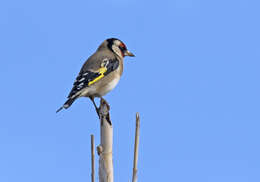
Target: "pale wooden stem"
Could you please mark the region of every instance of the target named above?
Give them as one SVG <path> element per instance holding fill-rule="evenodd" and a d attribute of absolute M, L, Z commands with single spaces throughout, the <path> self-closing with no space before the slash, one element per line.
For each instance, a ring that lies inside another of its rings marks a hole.
<path fill-rule="evenodd" d="M 92 170 L 91 175 L 91 181 L 94 182 L 95 180 L 95 165 L 94 160 L 95 162 L 94 146 L 94 135 L 91 135 L 91 172 Z"/>
<path fill-rule="evenodd" d="M 133 169 L 133 171 L 132 182 L 137 182 L 137 168 L 138 158 L 139 144 L 140 126 L 140 118 L 139 113 L 136 113 L 136 123 L 135 138 L 134 156 Z"/>
<path fill-rule="evenodd" d="M 113 167 L 112 154 L 113 134 L 113 130 L 109 114 L 109 109 L 110 109 L 108 104 L 105 100 L 101 98 L 99 111 L 100 121 L 100 133 L 101 137 L 100 138 L 101 142 L 97 149 L 99 157 L 99 182 L 113 182 Z"/>

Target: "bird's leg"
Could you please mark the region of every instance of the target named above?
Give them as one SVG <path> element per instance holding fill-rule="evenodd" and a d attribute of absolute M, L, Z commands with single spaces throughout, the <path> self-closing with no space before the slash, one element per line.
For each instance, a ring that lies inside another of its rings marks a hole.
<path fill-rule="evenodd" d="M 94 104 L 98 117 L 100 118 L 99 111 L 99 110 L 95 103 L 94 99 L 95 98 L 91 96 L 89 97 L 93 104 Z"/>

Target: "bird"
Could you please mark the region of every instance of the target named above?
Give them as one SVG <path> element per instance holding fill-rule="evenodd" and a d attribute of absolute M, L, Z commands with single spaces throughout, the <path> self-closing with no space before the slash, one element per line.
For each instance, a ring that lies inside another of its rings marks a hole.
<path fill-rule="evenodd" d="M 109 92 L 115 88 L 118 83 L 123 72 L 123 61 L 125 56 L 135 57 L 135 55 L 129 51 L 124 43 L 120 40 L 116 38 L 109 38 L 104 41 L 99 46 L 95 53 L 90 56 L 85 62 L 82 67 L 78 75 L 68 96 L 66 102 L 55 112 L 57 113 L 63 109 L 68 109 L 73 103 L 77 99 L 81 97 L 87 97 L 91 100 L 95 107 L 96 111 L 98 115 L 98 108 L 95 103 L 94 98 L 101 98 Z"/>

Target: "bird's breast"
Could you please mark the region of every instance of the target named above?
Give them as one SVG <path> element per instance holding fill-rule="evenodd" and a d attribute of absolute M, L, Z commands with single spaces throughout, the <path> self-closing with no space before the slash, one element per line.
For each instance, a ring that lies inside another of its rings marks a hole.
<path fill-rule="evenodd" d="M 105 85 L 104 84 L 102 89 L 101 87 L 99 92 L 97 92 L 101 95 L 99 96 L 103 96 L 105 95 L 109 92 L 115 88 L 118 83 L 120 79 L 120 78 L 121 77 L 118 76 L 114 77 L 111 81 L 107 82 Z"/>

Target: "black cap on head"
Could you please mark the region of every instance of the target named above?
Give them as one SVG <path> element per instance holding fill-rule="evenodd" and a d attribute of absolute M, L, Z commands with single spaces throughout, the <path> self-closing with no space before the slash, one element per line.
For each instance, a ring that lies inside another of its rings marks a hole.
<path fill-rule="evenodd" d="M 109 38 L 108 40 L 107 38 L 108 45 L 107 45 L 110 50 L 112 50 L 112 46 L 115 40 L 117 40 L 121 42 L 119 39 L 115 38 Z"/>

